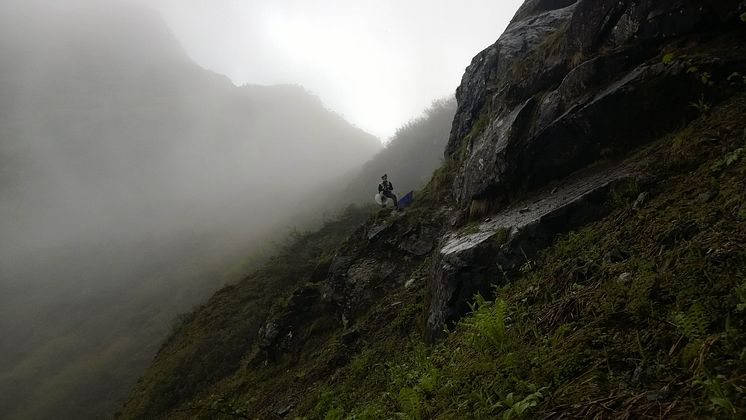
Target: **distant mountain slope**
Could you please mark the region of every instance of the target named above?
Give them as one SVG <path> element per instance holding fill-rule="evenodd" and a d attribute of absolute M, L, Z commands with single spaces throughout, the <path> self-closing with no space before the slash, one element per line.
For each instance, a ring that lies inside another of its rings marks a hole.
<path fill-rule="evenodd" d="M 346 186 L 344 196 L 355 202 L 371 202 L 382 174 L 387 173 L 395 188 L 395 192 L 400 195 L 409 191 L 421 189 L 430 178 L 434 170 L 442 164 L 443 152 L 448 141 L 451 126 L 456 109 L 456 99 L 452 97 L 434 101 L 431 107 L 424 111 L 424 115 L 411 121 L 398 129 L 395 135 L 385 148 L 363 165 L 362 169 Z"/>
<path fill-rule="evenodd" d="M 7 1 L 0 4 L 0 336 L 0 417 L 7 418 L 101 418 L 109 415 L 152 355 L 177 312 L 184 311 L 226 281 L 224 262 L 250 247 L 264 244 L 265 237 L 297 210 L 301 195 L 360 166 L 381 148 L 379 141 L 323 107 L 319 99 L 297 86 L 235 86 L 226 78 L 201 68 L 189 59 L 157 15 L 132 5 L 103 1 L 29 1 Z"/>
<path fill-rule="evenodd" d="M 449 138 L 450 129 L 456 109 L 455 97 L 436 99 L 423 115 L 410 121 L 398 129 L 395 135 L 384 148 L 359 168 L 350 171 L 343 176 L 328 183 L 320 190 L 313 190 L 305 195 L 304 206 L 299 213 L 317 213 L 317 220 L 327 219 L 349 204 L 362 204 L 373 205 L 373 199 L 381 176 L 386 172 L 394 186 L 396 194 L 400 197 L 410 191 L 422 189 L 430 178 L 434 170 L 443 163 L 443 153 Z"/>
<path fill-rule="evenodd" d="M 234 87 L 226 78 L 201 69 L 190 61 L 156 17 L 131 7 L 110 5 L 85 7 L 85 14 L 66 11 L 39 18 L 45 25 L 22 25 L 16 20 L 3 26 L 3 47 L 0 60 L 2 145 L 4 160 L 13 159 L 20 172 L 15 174 L 14 191 L 24 202 L 35 200 L 34 212 L 62 204 L 73 220 L 82 206 L 87 212 L 84 221 L 74 219 L 64 233 L 76 234 L 94 218 L 116 230 L 114 219 L 124 215 L 126 220 L 147 217 L 150 227 L 167 228 L 184 222 L 173 218 L 174 210 L 188 206 L 192 217 L 211 218 L 216 207 L 222 209 L 228 197 L 234 210 L 230 222 L 245 221 L 242 212 L 274 216 L 298 194 L 362 164 L 381 148 L 377 140 L 325 109 L 318 99 L 296 86 L 261 87 L 257 86 Z M 13 226 L 3 225 L 6 235 L 11 228 L 27 238 L 29 226 L 14 221 Z M 32 230 L 46 229 L 35 224 Z"/>

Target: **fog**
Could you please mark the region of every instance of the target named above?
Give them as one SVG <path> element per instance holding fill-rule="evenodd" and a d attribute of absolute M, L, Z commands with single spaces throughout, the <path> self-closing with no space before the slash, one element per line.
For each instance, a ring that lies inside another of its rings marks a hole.
<path fill-rule="evenodd" d="M 360 172 L 362 165 L 382 149 L 380 140 L 349 122 L 341 115 L 387 114 L 383 99 L 356 99 L 365 106 L 352 107 L 350 98 L 363 93 L 343 84 L 336 90 L 353 89 L 347 98 L 333 91 L 332 82 L 313 84 L 324 65 L 283 70 L 289 58 L 272 61 L 272 42 L 233 62 L 234 72 L 222 68 L 221 58 L 237 52 L 218 42 L 208 55 L 195 44 L 196 34 L 174 36 L 189 30 L 197 2 L 185 2 L 179 14 L 176 1 L 151 3 L 95 0 L 0 0 L 0 337 L 0 417 L 14 419 L 55 418 L 99 418 L 111 415 L 159 346 L 177 314 L 203 301 L 221 285 L 238 279 L 291 228 L 309 229 L 322 217 L 345 207 L 352 199 L 332 196 L 324 189 Z M 365 123 L 378 134 L 392 131 L 390 119 L 402 116 L 399 108 L 392 115 Z M 259 7 L 259 2 L 224 2 L 237 7 Z M 443 93 L 435 89 L 417 112 Z M 333 112 L 315 91 L 339 107 Z M 314 94 L 297 83 L 314 85 Z M 299 43 L 298 56 L 309 52 Z M 417 115 L 413 110 L 399 125 Z M 458 81 L 448 82 L 451 93 Z M 330 65 L 344 66 L 341 58 Z"/>
<path fill-rule="evenodd" d="M 96 238 L 101 230 L 114 230 L 111 234 L 139 237 L 142 231 L 156 235 L 193 225 L 225 229 L 244 217 L 247 203 L 254 213 L 275 213 L 300 192 L 356 166 L 377 150 L 374 139 L 325 111 L 319 101 L 296 86 L 235 88 L 227 79 L 194 66 L 154 14 L 118 4 L 85 7 L 81 12 L 69 7 L 44 9 L 43 19 L 28 15 L 28 6 L 3 14 L 3 50 L 2 68 L 6 91 L 3 96 L 3 130 L 13 141 L 3 142 L 4 156 L 25 173 L 6 169 L 12 179 L 4 181 L 18 198 L 32 206 L 5 208 L 11 215 L 3 217 L 3 230 L 12 247 L 43 246 L 56 242 Z M 229 208 L 222 199 L 233 194 Z M 339 147 L 331 157 L 327 147 Z M 217 209 L 223 217 L 215 218 Z"/>
<path fill-rule="evenodd" d="M 188 52 L 201 65 L 228 76 L 236 83 L 299 83 L 318 94 L 325 103 L 358 126 L 384 139 L 391 137 L 401 125 L 422 112 L 433 100 L 453 93 L 472 57 L 496 40 L 523 1 L 519 0 L 359 0 L 353 1 L 331 0 L 294 0 L 272 1 L 242 0 L 143 0 L 161 12 Z"/>
<path fill-rule="evenodd" d="M 143 351 L 140 364 L 151 354 L 177 311 L 184 311 L 228 279 L 221 270 L 233 256 L 240 256 L 268 240 L 276 230 L 308 222 L 291 218 L 308 191 L 356 168 L 380 149 L 380 142 L 325 109 L 319 100 L 298 86 L 234 86 L 228 79 L 193 65 L 157 15 L 128 5 L 79 3 L 79 8 L 36 2 L 17 5 L 4 4 L 0 29 L 1 142 L 2 186 L 0 192 L 0 327 L 3 334 L 0 362 L 0 410 L 18 418 L 43 417 L 64 401 L 75 414 L 88 404 L 82 394 L 72 395 L 62 384 L 78 381 L 87 391 L 136 377 L 138 371 L 122 355 Z M 115 372 L 113 381 L 105 379 L 89 364 L 95 361 Z M 94 400 L 106 398 L 96 391 Z"/>

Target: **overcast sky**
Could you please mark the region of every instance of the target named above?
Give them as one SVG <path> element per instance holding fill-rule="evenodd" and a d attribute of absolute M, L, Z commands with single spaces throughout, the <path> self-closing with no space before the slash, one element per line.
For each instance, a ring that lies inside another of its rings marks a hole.
<path fill-rule="evenodd" d="M 202 66 L 228 76 L 237 84 L 300 84 L 320 97 L 327 107 L 341 114 L 351 122 L 385 141 L 399 126 L 416 116 L 435 99 L 454 92 L 466 67 L 474 55 L 496 41 L 523 0 L 281 0 L 141 0 L 159 10 L 188 53 Z"/>

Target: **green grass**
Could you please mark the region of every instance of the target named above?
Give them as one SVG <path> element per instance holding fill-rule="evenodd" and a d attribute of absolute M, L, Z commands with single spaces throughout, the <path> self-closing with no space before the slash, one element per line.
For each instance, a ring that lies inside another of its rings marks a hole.
<path fill-rule="evenodd" d="M 665 418 L 713 417 L 718 418 L 740 418 L 746 415 L 746 356 L 745 316 L 746 221 L 740 212 L 744 205 L 743 182 L 746 177 L 746 159 L 734 156 L 742 145 L 743 98 L 713 116 L 639 153 L 650 158 L 645 167 L 672 176 L 648 187 L 654 197 L 639 211 L 630 210 L 637 191 L 621 191 L 612 198 L 618 209 L 603 220 L 562 236 L 536 260 L 531 271 L 518 281 L 496 291 L 492 302 L 478 296 L 471 315 L 463 319 L 446 341 L 432 348 L 411 346 L 410 355 L 390 364 L 386 384 L 362 382 L 356 389 L 381 388 L 378 398 L 350 398 L 346 389 L 336 393 L 354 401 L 345 407 L 351 419 L 373 407 L 393 418 L 399 412 L 406 418 L 485 418 L 542 417 L 551 413 L 577 418 L 614 414 L 642 418 L 666 412 Z M 706 203 L 700 197 L 717 187 L 718 194 Z"/>
<path fill-rule="evenodd" d="M 203 398 L 199 392 L 240 371 L 244 357 L 251 353 L 259 329 L 277 303 L 285 301 L 294 288 L 305 283 L 317 269 L 323 270 L 341 243 L 371 215 L 369 208 L 350 207 L 336 220 L 328 222 L 317 232 L 295 235 L 280 248 L 277 255 L 271 257 L 253 273 L 237 284 L 228 286 L 218 292 L 204 305 L 191 314 L 184 316 L 174 326 L 172 335 L 164 343 L 150 368 L 139 382 L 119 416 L 123 418 L 155 418 L 159 415 L 193 400 Z M 189 410 L 187 406 L 184 415 L 188 417 Z"/>
<path fill-rule="evenodd" d="M 422 343 L 429 289 L 393 287 L 362 311 L 350 327 L 360 333 L 357 339 L 346 342 L 335 313 L 318 314 L 319 332 L 302 348 L 291 349 L 276 362 L 265 365 L 254 363 L 257 352 L 249 340 L 215 340 L 209 331 L 227 335 L 255 335 L 259 325 L 241 321 L 252 317 L 258 302 L 266 303 L 271 296 L 251 284 L 269 285 L 270 280 L 297 278 L 329 257 L 334 241 L 313 235 L 251 277 L 265 283 L 247 283 L 224 290 L 194 316 L 164 348 L 131 403 L 152 411 L 136 411 L 128 406 L 124 417 L 143 417 L 142 413 L 169 412 L 169 418 L 276 418 L 278 408 L 292 406 L 291 417 L 314 419 L 446 418 L 619 418 L 743 418 L 746 414 L 746 253 L 745 154 L 746 97 L 741 96 L 713 109 L 708 115 L 628 157 L 643 172 L 656 175 L 638 183 L 623 185 L 608 196 L 609 215 L 578 230 L 558 236 L 551 246 L 525 265 L 519 279 L 474 300 L 471 314 L 463 318 L 442 342 L 430 347 Z M 426 200 L 392 223 L 393 232 L 405 232 L 433 212 Z M 432 259 L 401 259 L 397 268 L 409 277 L 431 277 Z M 206 349 L 184 356 L 185 349 L 208 345 L 237 349 L 229 366 Z M 181 394 L 167 406 L 155 404 L 191 382 L 192 394 Z M 643 207 L 633 211 L 632 204 L 643 190 L 650 194 Z M 362 246 L 360 236 L 352 235 L 343 246 Z M 507 229 L 494 236 L 498 242 L 507 240 Z M 285 298 L 274 294 L 275 303 Z M 324 240 L 323 248 L 312 245 Z M 221 375 L 208 375 L 215 368 Z"/>
<path fill-rule="evenodd" d="M 346 418 L 369 418 L 367 413 L 387 413 L 382 417 L 427 418 L 533 418 L 559 412 L 571 417 L 589 417 L 611 413 L 636 417 L 653 416 L 668 410 L 667 418 L 712 417 L 737 418 L 746 414 L 744 347 L 744 306 L 743 279 L 746 274 L 746 222 L 738 213 L 743 206 L 743 194 L 737 194 L 746 173 L 746 160 L 731 158 L 740 145 L 738 126 L 746 119 L 733 108 L 744 105 L 742 100 L 720 110 L 721 114 L 704 120 L 640 152 L 634 159 L 646 156 L 645 167 L 673 177 L 652 185 L 625 187 L 610 197 L 610 204 L 618 209 L 601 221 L 562 236 L 534 262 L 521 280 L 496 291 L 491 301 L 478 296 L 471 315 L 463 319 L 444 342 L 432 348 L 413 342 L 400 347 L 407 352 L 391 353 L 392 341 L 373 342 L 352 364 L 358 374 L 348 376 L 344 369 L 337 376 L 346 379 L 326 392 L 334 395 Z M 629 210 L 641 187 L 651 189 L 652 199 L 639 211 Z M 720 193 L 710 202 L 702 203 L 696 199 L 715 185 Z M 733 161 L 726 169 L 716 164 L 724 159 Z M 372 376 L 359 375 L 366 363 Z M 380 360 L 388 360 L 382 376 Z"/>

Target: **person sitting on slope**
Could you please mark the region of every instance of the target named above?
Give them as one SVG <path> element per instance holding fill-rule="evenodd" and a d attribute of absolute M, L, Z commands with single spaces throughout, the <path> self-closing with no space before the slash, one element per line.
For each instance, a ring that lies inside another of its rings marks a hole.
<path fill-rule="evenodd" d="M 386 199 L 389 198 L 393 199 L 395 209 L 399 210 L 398 209 L 398 203 L 396 195 L 392 193 L 393 187 L 392 183 L 388 181 L 387 174 L 385 174 L 381 177 L 382 181 L 378 186 L 378 191 L 381 197 L 381 205 L 384 209 L 386 206 Z"/>

